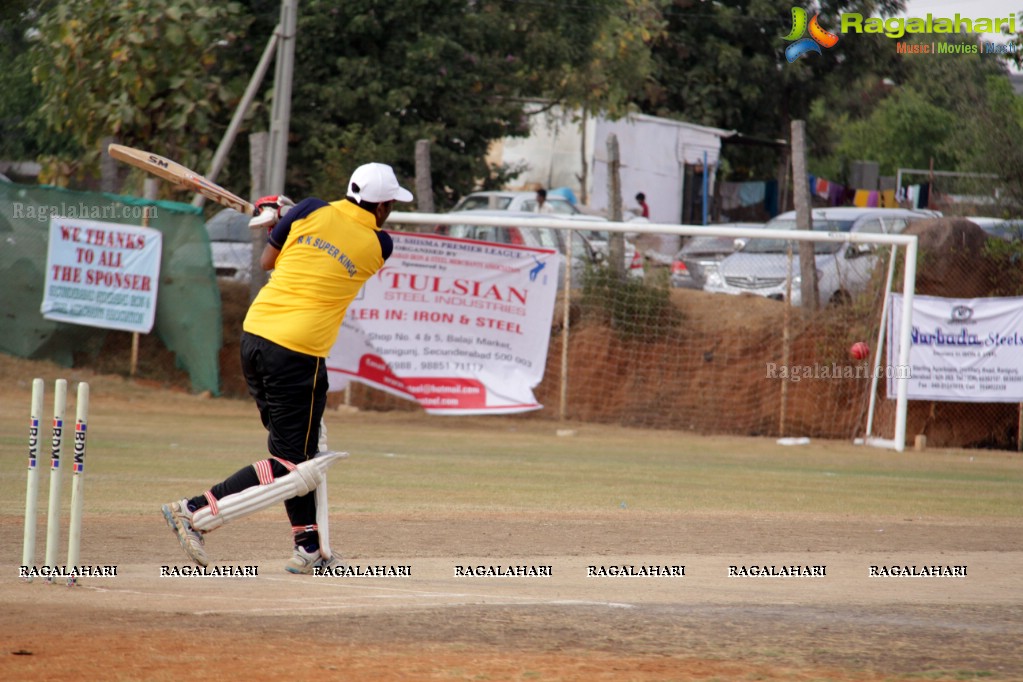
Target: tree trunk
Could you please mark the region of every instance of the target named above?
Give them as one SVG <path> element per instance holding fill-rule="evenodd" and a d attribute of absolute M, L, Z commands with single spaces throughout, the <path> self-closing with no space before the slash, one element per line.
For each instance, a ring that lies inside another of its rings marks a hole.
<path fill-rule="evenodd" d="M 266 131 L 250 134 L 249 138 L 250 152 L 250 201 L 254 201 L 266 194 L 266 158 L 269 140 L 269 135 Z M 261 266 L 261 255 L 266 244 L 266 234 L 264 230 L 252 230 L 252 254 L 250 288 L 249 296 L 250 302 L 255 298 L 261 288 L 267 283 L 268 276 Z"/>
<path fill-rule="evenodd" d="M 792 123 L 792 165 L 793 199 L 797 216 L 797 229 L 812 230 L 812 222 L 810 198 L 805 150 L 805 121 L 795 119 Z M 815 256 L 815 246 L 813 242 L 799 241 L 799 271 L 801 275 L 800 291 L 803 309 L 814 310 L 818 307 L 818 292 Z"/>
<path fill-rule="evenodd" d="M 612 133 L 607 140 L 608 164 L 608 177 L 609 219 L 614 222 L 621 222 L 623 214 L 620 175 L 620 157 L 617 137 Z M 609 268 L 620 279 L 624 279 L 626 274 L 625 265 L 624 233 L 612 231 L 609 236 L 608 249 Z"/>
<path fill-rule="evenodd" d="M 430 141 L 425 139 L 421 139 L 416 142 L 415 152 L 416 186 L 416 197 L 417 207 L 420 212 L 431 213 L 435 212 L 434 200 L 432 188 Z"/>

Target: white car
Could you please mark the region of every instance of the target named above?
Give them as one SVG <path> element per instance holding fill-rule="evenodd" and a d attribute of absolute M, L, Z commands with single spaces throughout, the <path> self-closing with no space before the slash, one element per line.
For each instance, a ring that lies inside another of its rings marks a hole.
<path fill-rule="evenodd" d="M 537 204 L 536 199 L 536 192 L 524 191 L 477 191 L 464 196 L 454 206 L 453 211 L 486 209 L 487 210 L 503 210 L 523 212 L 535 212 Z M 562 196 L 548 194 L 546 201 L 550 206 L 554 214 L 560 217 L 568 215 L 580 215 L 581 211 Z"/>
<path fill-rule="evenodd" d="M 801 276 L 799 270 L 799 241 L 783 239 L 756 238 L 748 241 L 741 250 L 723 259 L 716 272 L 708 276 L 704 286 L 705 291 L 735 294 L 750 293 L 778 300 L 789 300 L 795 306 L 801 305 Z M 865 244 L 845 244 L 838 242 L 815 242 L 815 256 L 820 304 L 842 303 L 864 289 L 877 262 L 873 247 Z M 812 209 L 812 229 L 827 232 L 847 232 L 893 234 L 901 233 L 911 221 L 939 217 L 941 213 L 934 211 L 899 209 L 841 207 Z M 765 229 L 796 229 L 796 212 L 791 211 L 777 216 L 766 224 Z M 790 267 L 793 278 L 789 282 Z"/>
<path fill-rule="evenodd" d="M 214 268 L 217 278 L 245 283 L 250 282 L 252 269 L 252 231 L 249 225 L 249 216 L 232 209 L 228 208 L 220 211 L 206 222 L 206 230 L 209 237 Z"/>
<path fill-rule="evenodd" d="M 470 210 L 509 211 L 521 213 L 533 213 L 536 208 L 536 193 L 527 191 L 477 191 L 464 196 L 456 204 L 452 212 Z M 545 202 L 553 208 L 553 213 L 545 216 L 551 218 L 598 222 L 606 222 L 606 218 L 584 213 L 562 196 L 549 193 Z M 626 270 L 629 276 L 641 278 L 645 275 L 642 256 L 631 242 L 626 238 L 625 245 L 625 254 Z M 581 233 L 596 252 L 598 257 L 607 260 L 609 232 L 605 230 L 586 230 Z"/>
<path fill-rule="evenodd" d="M 988 235 L 1002 239 L 1006 241 L 1018 241 L 1023 240 L 1023 220 L 1017 219 L 1005 219 L 989 217 L 985 217 L 967 216 L 966 219 L 971 221 L 985 231 Z"/>
<path fill-rule="evenodd" d="M 566 251 L 566 239 L 571 236 L 572 266 L 572 280 L 580 284 L 586 268 L 596 263 L 598 257 L 588 240 L 577 235 L 571 235 L 565 230 L 537 227 L 530 224 L 547 216 L 531 212 L 475 209 L 457 212 L 464 215 L 466 223 L 446 226 L 438 226 L 438 232 L 447 236 L 493 243 L 517 245 L 558 250 L 563 255 Z M 511 227 L 499 227 L 475 224 L 472 220 L 476 217 L 486 218 L 495 217 L 519 219 L 521 226 Z M 558 277 L 558 289 L 562 288 L 564 271 L 560 270 Z"/>

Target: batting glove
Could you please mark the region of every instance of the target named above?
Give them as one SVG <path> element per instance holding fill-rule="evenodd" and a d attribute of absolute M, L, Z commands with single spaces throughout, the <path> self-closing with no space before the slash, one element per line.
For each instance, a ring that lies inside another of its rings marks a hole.
<path fill-rule="evenodd" d="M 254 213 L 249 222 L 250 228 L 264 228 L 269 233 L 277 223 L 287 212 L 291 207 L 295 205 L 293 201 L 284 195 L 270 195 L 259 198 L 254 204 Z"/>

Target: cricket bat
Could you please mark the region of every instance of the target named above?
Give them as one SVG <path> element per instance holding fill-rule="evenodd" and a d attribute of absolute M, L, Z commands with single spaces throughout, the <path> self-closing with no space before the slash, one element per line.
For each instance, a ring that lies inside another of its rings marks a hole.
<path fill-rule="evenodd" d="M 182 165 L 154 153 L 118 144 L 110 144 L 107 149 L 111 157 L 134 166 L 179 186 L 198 193 L 217 203 L 250 216 L 254 214 L 254 206 L 249 202 Z"/>

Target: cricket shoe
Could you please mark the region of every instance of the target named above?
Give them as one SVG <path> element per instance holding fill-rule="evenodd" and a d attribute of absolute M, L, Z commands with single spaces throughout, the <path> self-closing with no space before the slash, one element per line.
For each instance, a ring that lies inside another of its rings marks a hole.
<path fill-rule="evenodd" d="M 313 574 L 316 569 L 332 571 L 348 567 L 335 553 L 328 560 L 322 557 L 318 549 L 308 553 L 302 546 L 296 546 L 293 555 L 285 565 L 285 571 L 295 574 Z"/>
<path fill-rule="evenodd" d="M 161 509 L 164 517 L 168 524 L 175 533 L 184 551 L 194 562 L 203 567 L 207 567 L 209 562 L 204 546 L 202 534 L 194 529 L 191 524 L 192 514 L 187 507 L 187 500 L 183 500 L 163 505 Z"/>

